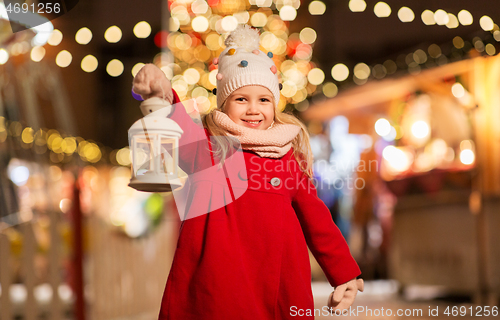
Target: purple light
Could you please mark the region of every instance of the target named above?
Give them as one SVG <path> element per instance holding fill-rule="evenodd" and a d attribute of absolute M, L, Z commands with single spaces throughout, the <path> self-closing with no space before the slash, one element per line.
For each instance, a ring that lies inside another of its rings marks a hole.
<path fill-rule="evenodd" d="M 132 88 L 132 92 L 131 90 L 133 98 L 139 101 L 143 101 L 144 99 L 140 96 L 142 95 L 136 94 L 133 90 Z"/>

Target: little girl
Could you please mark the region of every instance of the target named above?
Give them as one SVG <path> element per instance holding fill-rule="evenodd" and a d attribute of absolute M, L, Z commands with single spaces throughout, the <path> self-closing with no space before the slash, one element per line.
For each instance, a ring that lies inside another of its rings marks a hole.
<path fill-rule="evenodd" d="M 218 320 L 314 319 L 315 312 L 311 284 L 311 273 L 308 246 L 324 271 L 330 284 L 335 288 L 328 300 L 329 308 L 321 308 L 321 314 L 343 310 L 351 306 L 358 290 L 363 291 L 363 281 L 358 278 L 360 271 L 350 252 L 345 240 L 332 220 L 330 212 L 318 197 L 312 181 L 312 159 L 308 134 L 304 125 L 293 116 L 280 112 L 277 107 L 280 97 L 280 86 L 272 54 L 259 51 L 259 32 L 247 26 L 240 26 L 227 37 L 225 50 L 213 62 L 218 65 L 217 86 L 217 108 L 203 118 L 204 130 L 194 123 L 180 104 L 179 98 L 162 72 L 152 64 L 145 65 L 135 77 L 133 91 L 145 99 L 156 96 L 161 97 L 176 105 L 169 117 L 178 123 L 185 132 L 180 140 L 179 165 L 188 174 L 207 167 L 207 161 L 212 165 L 219 161 L 223 162 L 235 148 L 222 136 L 236 137 L 241 144 L 246 170 L 247 189 L 242 195 L 222 207 L 183 221 L 175 254 L 162 301 L 159 319 L 188 320 Z M 214 197 L 209 188 L 192 184 L 192 203 L 203 197 Z"/>

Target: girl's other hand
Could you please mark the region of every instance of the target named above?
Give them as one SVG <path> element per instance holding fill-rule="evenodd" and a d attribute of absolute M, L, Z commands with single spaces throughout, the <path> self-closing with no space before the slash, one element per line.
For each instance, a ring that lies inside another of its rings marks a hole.
<path fill-rule="evenodd" d="M 334 290 L 330 295 L 328 301 L 328 306 L 332 312 L 336 312 L 338 310 L 342 311 L 349 308 L 353 303 L 358 291 L 363 292 L 364 288 L 364 283 L 362 279 L 353 279 L 348 282 L 341 285 L 337 286 Z"/>

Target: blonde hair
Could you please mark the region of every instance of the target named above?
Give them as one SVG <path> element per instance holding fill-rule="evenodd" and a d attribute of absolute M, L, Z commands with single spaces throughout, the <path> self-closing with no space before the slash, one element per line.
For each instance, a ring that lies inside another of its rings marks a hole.
<path fill-rule="evenodd" d="M 313 157 L 310 142 L 309 134 L 305 125 L 292 114 L 277 111 L 274 107 L 274 122 L 280 124 L 291 124 L 299 126 L 301 129 L 296 137 L 292 141 L 293 154 L 299 165 L 301 171 L 306 174 L 309 178 L 312 178 L 312 167 Z M 212 144 L 216 148 L 213 148 L 213 153 L 223 162 L 230 148 L 238 146 L 238 142 L 231 138 L 229 136 L 226 130 L 217 125 L 214 119 L 215 112 L 218 110 L 224 112 L 225 103 L 223 103 L 220 109 L 214 109 L 212 110 L 202 118 L 203 126 L 208 129 L 213 139 Z"/>

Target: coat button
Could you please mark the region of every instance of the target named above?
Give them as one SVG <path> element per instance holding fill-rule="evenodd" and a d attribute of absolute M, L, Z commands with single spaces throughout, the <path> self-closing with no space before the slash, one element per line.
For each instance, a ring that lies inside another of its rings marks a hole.
<path fill-rule="evenodd" d="M 279 178 L 275 177 L 273 178 L 272 178 L 270 182 L 272 186 L 276 187 L 280 185 L 281 181 Z"/>

